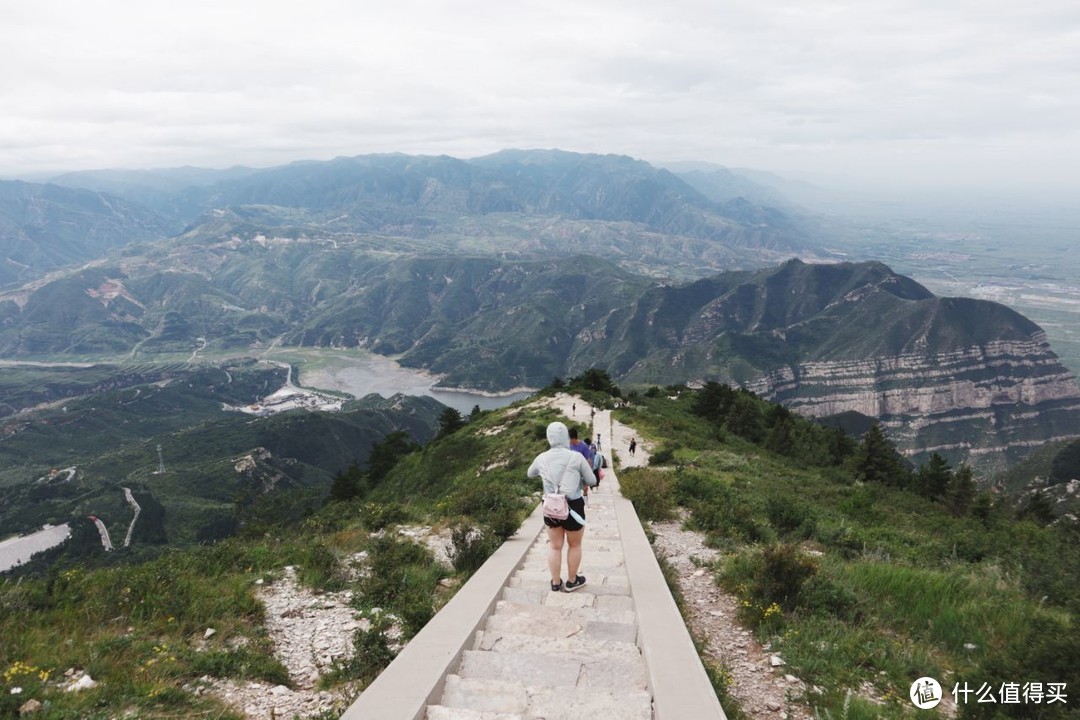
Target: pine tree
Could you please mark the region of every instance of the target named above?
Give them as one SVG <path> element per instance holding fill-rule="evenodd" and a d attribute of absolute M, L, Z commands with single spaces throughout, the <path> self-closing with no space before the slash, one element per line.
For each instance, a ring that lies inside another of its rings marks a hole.
<path fill-rule="evenodd" d="M 382 482 L 401 458 L 419 447 L 416 443 L 411 440 L 405 431 L 395 431 L 385 436 L 382 441 L 373 445 L 367 461 L 368 467 L 365 484 L 366 488 L 373 488 Z"/>
<path fill-rule="evenodd" d="M 364 475 L 358 464 L 354 461 L 345 471 L 338 472 L 333 479 L 330 491 L 330 500 L 344 502 L 362 496 L 365 490 Z"/>
<path fill-rule="evenodd" d="M 461 428 L 465 426 L 466 422 L 459 411 L 448 406 L 439 416 L 439 430 L 436 437 L 443 437 L 451 434 Z"/>
<path fill-rule="evenodd" d="M 920 494 L 928 498 L 939 501 L 945 500 L 954 476 L 948 462 L 934 451 L 926 465 L 920 466 L 914 481 L 914 489 Z"/>
<path fill-rule="evenodd" d="M 852 458 L 852 469 L 856 479 L 863 482 L 875 482 L 902 487 L 909 485 L 909 473 L 892 442 L 887 439 L 879 424 L 875 423 L 865 434 L 863 439 Z"/>
<path fill-rule="evenodd" d="M 725 420 L 735 401 L 736 393 L 729 385 L 713 382 L 709 382 L 696 393 L 691 411 L 695 414 L 708 419 L 713 422 L 719 424 Z M 647 397 L 660 396 L 659 387 L 653 396 L 646 392 Z"/>
<path fill-rule="evenodd" d="M 832 465 L 841 465 L 858 450 L 858 444 L 854 438 L 839 428 L 830 428 L 828 438 L 828 452 Z"/>
<path fill-rule="evenodd" d="M 740 390 L 736 393 L 734 401 L 724 423 L 724 427 L 732 433 L 752 442 L 759 443 L 764 439 L 765 434 L 763 417 L 760 408 L 760 403 L 752 393 Z"/>
<path fill-rule="evenodd" d="M 974 500 L 977 492 L 977 488 L 971 468 L 965 464 L 961 464 L 954 474 L 948 490 L 948 506 L 954 516 L 959 517 L 966 515 Z"/>
<path fill-rule="evenodd" d="M 772 424 L 765 441 L 765 447 L 772 452 L 783 455 L 792 456 L 796 451 L 794 423 L 790 415 L 783 415 Z"/>

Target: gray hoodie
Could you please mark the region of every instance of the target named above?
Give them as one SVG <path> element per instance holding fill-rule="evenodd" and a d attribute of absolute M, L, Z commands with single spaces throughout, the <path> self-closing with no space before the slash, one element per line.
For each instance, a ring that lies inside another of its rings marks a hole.
<path fill-rule="evenodd" d="M 583 486 L 596 486 L 596 479 L 588 462 L 583 455 L 570 449 L 569 432 L 564 423 L 556 421 L 548 425 L 547 438 L 551 449 L 538 455 L 527 470 L 527 476 L 531 478 L 542 477 L 544 494 L 557 493 L 565 494 L 569 500 L 581 497 Z"/>

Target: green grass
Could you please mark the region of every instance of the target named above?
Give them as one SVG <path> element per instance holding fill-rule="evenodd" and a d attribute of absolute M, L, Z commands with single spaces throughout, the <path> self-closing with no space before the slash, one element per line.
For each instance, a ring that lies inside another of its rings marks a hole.
<path fill-rule="evenodd" d="M 538 483 L 524 477 L 532 456 L 547 446 L 543 433 L 553 411 L 485 412 L 461 430 L 402 458 L 369 497 L 326 505 L 312 512 L 279 512 L 307 501 L 302 490 L 263 496 L 268 507 L 255 506 L 242 534 L 207 546 L 159 551 L 157 558 L 131 551 L 102 554 L 93 542 L 82 543 L 87 554 L 79 558 L 60 557 L 44 574 L 0 581 L 0 717 L 12 716 L 30 696 L 49 703 L 49 717 L 114 717 L 128 710 L 137 717 L 191 716 L 233 719 L 238 716 L 210 696 L 196 696 L 183 688 L 204 675 L 289 685 L 286 669 L 274 658 L 255 591 L 259 579 L 274 581 L 286 564 L 296 566 L 298 581 L 317 590 L 352 590 L 356 610 L 375 620 L 375 627 L 356 636 L 353 643 L 369 655 L 341 664 L 321 681 L 324 688 L 345 682 L 368 683 L 391 658 L 386 631 L 396 617 L 407 639 L 419 631 L 532 508 Z M 481 529 L 484 537 L 472 543 L 466 533 L 456 533 L 451 554 L 459 561 L 453 571 L 436 564 L 427 548 L 396 538 L 397 523 Z M 72 667 L 82 668 L 101 684 L 91 692 L 63 693 L 57 680 Z M 349 572 L 350 558 L 366 550 L 369 573 Z M 214 502 L 188 502 L 185 512 L 210 512 Z M 158 492 L 167 499 L 167 478 L 159 478 Z M 208 626 L 218 632 L 200 649 Z M 454 578 L 447 588 L 439 581 Z"/>
<path fill-rule="evenodd" d="M 779 456 L 689 415 L 693 393 L 667 390 L 615 414 L 655 447 L 672 450 L 662 469 L 624 471 L 623 492 L 650 517 L 666 517 L 677 504 L 689 511 L 689 527 L 706 533 L 711 544 L 724 550 L 725 559 L 716 566 L 717 581 L 741 600 L 743 621 L 786 662 L 786 670 L 822 690 L 806 698 L 819 718 L 899 718 L 913 715 L 907 692 L 912 681 L 923 675 L 937 677 L 944 686 L 963 678 L 973 683 L 1056 679 L 1080 687 L 1079 626 L 1075 589 L 1080 581 L 1076 530 L 1067 526 L 1044 527 L 1014 518 L 1000 505 L 987 518 L 953 517 L 944 506 L 905 490 L 878 484 L 857 485 L 843 467 L 815 467 Z M 1038 707 L 1039 717 L 1066 717 L 1069 708 Z M 965 707 L 960 716 L 977 717 L 985 708 Z"/>

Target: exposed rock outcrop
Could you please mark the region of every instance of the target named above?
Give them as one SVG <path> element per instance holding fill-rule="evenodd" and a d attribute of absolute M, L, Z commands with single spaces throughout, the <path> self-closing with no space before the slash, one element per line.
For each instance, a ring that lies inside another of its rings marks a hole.
<path fill-rule="evenodd" d="M 1040 330 L 1027 341 L 996 341 L 946 352 L 921 354 L 912 353 L 857 361 L 848 360 L 799 363 L 775 370 L 748 384 L 748 389 L 805 415 L 821 417 L 852 411 L 880 419 L 902 451 L 918 457 L 935 451 L 953 459 L 989 465 L 1021 456 L 1035 446 L 1054 440 L 1080 435 L 1080 389 L 1074 376 L 1059 362 Z"/>
<path fill-rule="evenodd" d="M 634 305 L 612 312 L 605 339 L 581 354 L 584 362 L 609 365 L 620 382 L 654 383 L 719 381 L 742 386 L 805 415 L 823 417 L 853 412 L 881 420 L 900 449 L 918 462 L 935 450 L 954 463 L 967 460 L 988 469 L 1021 458 L 1035 445 L 1080 435 L 1080 386 L 1052 351 L 1041 327 L 1001 304 L 964 298 L 942 298 L 879 263 L 807 264 L 794 259 L 782 266 L 754 273 L 728 273 L 684 286 L 649 290 Z"/>

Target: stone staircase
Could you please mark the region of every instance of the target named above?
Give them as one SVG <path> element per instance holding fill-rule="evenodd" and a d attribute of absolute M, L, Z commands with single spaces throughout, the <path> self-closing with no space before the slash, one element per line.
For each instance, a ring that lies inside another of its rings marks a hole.
<path fill-rule="evenodd" d="M 587 577 L 587 585 L 573 593 L 551 592 L 547 564 L 547 533 L 542 531 L 526 555 L 524 563 L 503 588 L 494 612 L 476 635 L 472 648 L 464 652 L 457 672 L 448 676 L 441 700 L 427 709 L 427 720 L 518 720 L 523 718 L 576 719 L 591 716 L 614 720 L 651 720 L 653 716 L 647 669 L 637 644 L 638 626 L 615 515 L 612 483 L 604 483 L 590 495 L 581 573 Z"/>
<path fill-rule="evenodd" d="M 631 503 L 621 496 L 616 472 L 609 468 L 601 485 L 590 493 L 580 572 L 588 584 L 572 593 L 551 591 L 547 563 L 547 536 L 538 506 L 513 537 L 504 543 L 346 711 L 341 720 L 644 720 L 725 720 L 724 714 Z M 593 425 L 612 439 L 610 412 L 597 413 Z"/>

